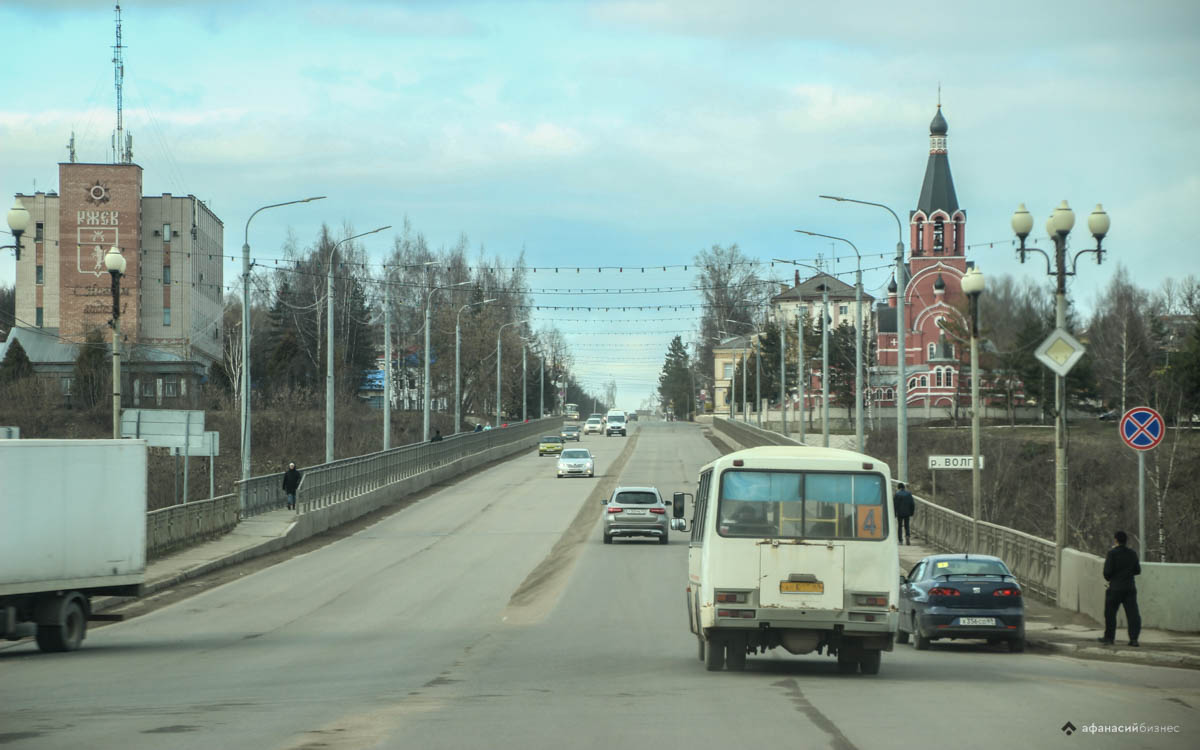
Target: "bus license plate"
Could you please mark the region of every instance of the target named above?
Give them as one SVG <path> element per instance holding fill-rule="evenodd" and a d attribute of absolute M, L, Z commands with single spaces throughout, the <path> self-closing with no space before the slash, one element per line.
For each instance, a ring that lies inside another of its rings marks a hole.
<path fill-rule="evenodd" d="M 987 617 L 960 617 L 958 621 L 958 625 L 969 626 L 995 626 L 996 622 L 995 618 Z"/>
<path fill-rule="evenodd" d="M 823 582 L 785 581 L 780 581 L 780 593 L 823 593 Z"/>

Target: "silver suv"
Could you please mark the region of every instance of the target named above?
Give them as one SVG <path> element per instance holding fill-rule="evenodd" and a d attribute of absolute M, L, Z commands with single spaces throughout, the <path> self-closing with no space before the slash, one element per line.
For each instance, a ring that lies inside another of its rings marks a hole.
<path fill-rule="evenodd" d="M 667 544 L 670 519 L 669 507 L 671 501 L 664 501 L 655 487 L 618 487 L 606 503 L 604 521 L 603 539 L 605 544 L 611 544 L 614 536 L 642 536 L 657 537 L 661 544 Z"/>

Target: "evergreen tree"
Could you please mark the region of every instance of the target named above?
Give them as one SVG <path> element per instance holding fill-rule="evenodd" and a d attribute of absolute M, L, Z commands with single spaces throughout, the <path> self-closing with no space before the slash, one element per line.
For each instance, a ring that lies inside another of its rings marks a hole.
<path fill-rule="evenodd" d="M 75 391 L 83 408 L 91 408 L 103 402 L 105 396 L 111 392 L 111 375 L 108 349 L 105 344 L 103 333 L 100 329 L 93 329 L 86 334 L 85 343 L 81 346 L 75 362 L 74 371 Z"/>
<path fill-rule="evenodd" d="M 14 340 L 9 346 L 6 356 L 0 364 L 0 384 L 9 384 L 33 374 L 33 366 L 19 340 Z"/>
<path fill-rule="evenodd" d="M 692 408 L 692 402 L 695 397 L 692 387 L 694 380 L 691 360 L 683 343 L 681 337 L 677 335 L 671 341 L 659 378 L 659 399 L 662 409 L 678 418 L 686 418 Z"/>

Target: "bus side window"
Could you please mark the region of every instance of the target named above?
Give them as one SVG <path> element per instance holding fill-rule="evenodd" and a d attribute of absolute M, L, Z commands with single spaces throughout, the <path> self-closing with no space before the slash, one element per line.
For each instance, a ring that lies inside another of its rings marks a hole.
<path fill-rule="evenodd" d="M 701 475 L 694 503 L 694 513 L 691 534 L 691 543 L 696 544 L 702 544 L 704 523 L 706 519 L 708 500 L 708 491 L 710 486 L 711 470 Z"/>

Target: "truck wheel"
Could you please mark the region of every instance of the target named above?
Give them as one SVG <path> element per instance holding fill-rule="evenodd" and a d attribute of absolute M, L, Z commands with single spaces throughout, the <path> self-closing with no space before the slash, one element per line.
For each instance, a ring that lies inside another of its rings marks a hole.
<path fill-rule="evenodd" d="M 859 659 L 857 654 L 851 650 L 844 647 L 839 651 L 837 658 L 839 672 L 843 674 L 854 674 L 858 671 L 859 665 Z"/>
<path fill-rule="evenodd" d="M 612 542 L 612 536 L 608 534 L 604 534 L 603 537 L 603 543 L 606 544 L 611 544 Z"/>
<path fill-rule="evenodd" d="M 660 545 L 665 545 L 669 543 L 668 533 L 664 533 L 660 538 L 659 536 L 659 541 Z"/>
<path fill-rule="evenodd" d="M 705 663 L 707 671 L 719 671 L 723 670 L 725 666 L 726 650 L 726 645 L 723 640 L 714 637 L 710 639 L 707 645 Z"/>
<path fill-rule="evenodd" d="M 899 644 L 905 644 L 909 642 L 909 633 L 901 628 L 898 628 L 896 634 L 895 638 L 895 642 Z"/>
<path fill-rule="evenodd" d="M 701 662 L 705 661 L 705 652 L 706 652 L 704 639 L 702 637 L 698 637 L 698 657 Z"/>
<path fill-rule="evenodd" d="M 77 650 L 82 643 L 86 633 L 86 617 L 82 607 L 78 600 L 72 599 L 62 605 L 60 616 L 60 623 L 56 625 L 46 625 L 38 624 L 36 632 L 36 641 L 40 649 L 44 652 L 63 652 Z"/>
<path fill-rule="evenodd" d="M 726 660 L 727 668 L 731 671 L 744 671 L 746 666 L 747 652 L 747 645 L 744 637 L 733 637 L 726 643 Z"/>
<path fill-rule="evenodd" d="M 863 651 L 859 660 L 859 665 L 864 675 L 875 675 L 879 673 L 881 665 L 881 650 L 868 649 Z"/>
<path fill-rule="evenodd" d="M 930 638 L 926 637 L 919 631 L 914 632 L 914 645 L 917 650 L 928 650 L 932 641 Z"/>

